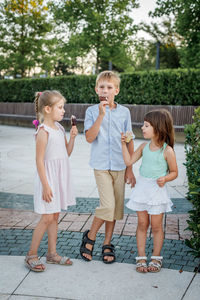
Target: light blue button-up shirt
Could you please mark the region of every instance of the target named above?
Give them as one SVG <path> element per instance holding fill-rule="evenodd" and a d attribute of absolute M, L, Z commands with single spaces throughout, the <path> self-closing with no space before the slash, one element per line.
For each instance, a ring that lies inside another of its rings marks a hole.
<path fill-rule="evenodd" d="M 125 170 L 126 166 L 123 159 L 121 143 L 121 132 L 132 131 L 131 118 L 129 109 L 121 105 L 117 104 L 116 108 L 111 110 L 107 105 L 106 108 L 106 112 L 102 122 L 100 128 L 99 132 L 96 138 L 92 143 L 91 147 L 90 164 L 91 167 L 98 170 L 110 170 L 114 171 Z M 99 104 L 97 104 L 87 108 L 85 117 L 84 126 L 84 132 L 91 128 L 97 118 L 99 114 Z"/>

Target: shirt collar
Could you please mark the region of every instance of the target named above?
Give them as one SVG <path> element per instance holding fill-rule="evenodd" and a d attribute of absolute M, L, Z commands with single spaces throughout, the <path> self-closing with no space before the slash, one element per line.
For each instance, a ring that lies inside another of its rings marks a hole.
<path fill-rule="evenodd" d="M 116 105 L 116 107 L 111 110 L 117 110 L 118 108 L 118 103 L 114 101 L 114 102 Z M 106 106 L 106 109 L 109 109 L 109 106 Z"/>

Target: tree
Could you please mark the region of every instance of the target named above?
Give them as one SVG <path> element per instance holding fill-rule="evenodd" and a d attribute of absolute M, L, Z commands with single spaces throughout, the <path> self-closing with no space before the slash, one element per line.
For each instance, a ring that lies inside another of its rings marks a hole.
<path fill-rule="evenodd" d="M 18 73 L 21 77 L 25 77 L 28 72 L 29 71 L 36 66 L 41 66 L 45 63 L 43 61 L 49 46 L 53 44 L 51 39 L 47 40 L 46 37 L 47 33 L 51 31 L 52 26 L 47 17 L 47 11 L 48 9 L 43 0 L 4 0 L 0 5 L 0 49 L 2 65 L 1 69 L 8 73 L 13 74 L 15 78 Z"/>
<path fill-rule="evenodd" d="M 140 25 L 140 29 L 148 33 L 153 39 L 153 41 L 149 41 L 148 44 L 149 51 L 148 51 L 152 62 L 153 61 L 154 61 L 154 65 L 155 67 L 156 49 L 156 44 L 159 43 L 160 51 L 160 67 L 161 69 L 168 68 L 176 68 L 180 67 L 180 60 L 178 51 L 177 44 L 180 44 L 181 40 L 181 37 L 177 34 L 170 18 L 168 20 L 164 20 L 161 24 L 151 22 L 150 26 L 142 22 Z"/>
<path fill-rule="evenodd" d="M 52 10 L 59 26 L 64 23 L 68 25 L 69 31 L 68 41 L 65 42 L 65 47 L 63 47 L 63 51 L 67 53 L 72 57 L 84 56 L 93 50 L 95 50 L 96 56 L 96 69 L 98 73 L 101 63 L 111 61 L 113 65 L 123 70 L 129 67 L 130 63 L 130 57 L 129 48 L 132 43 L 131 38 L 132 34 L 136 31 L 136 26 L 134 26 L 133 21 L 128 15 L 132 9 L 138 7 L 137 0 L 123 0 L 125 1 L 117 0 L 85 0 L 87 1 L 76 0 L 70 1 L 62 0 L 58 3 L 52 2 Z"/>
<path fill-rule="evenodd" d="M 134 45 L 133 55 L 134 59 L 133 61 L 134 68 L 136 71 L 149 70 L 153 70 L 155 69 L 155 65 L 156 47 L 154 42 L 146 40 L 142 38 L 143 39 L 135 40 Z"/>
<path fill-rule="evenodd" d="M 68 65 L 67 64 L 60 60 L 58 60 L 54 66 L 54 75 L 56 76 L 67 75 L 71 75 L 74 73 L 71 71 L 68 70 L 72 67 Z"/>
<path fill-rule="evenodd" d="M 200 53 L 200 0 L 156 0 L 157 7 L 154 12 L 151 12 L 150 15 L 154 17 L 158 17 L 166 15 L 169 16 L 172 14 L 175 18 L 175 24 L 176 32 L 183 37 L 180 54 L 181 54 L 181 63 L 183 67 L 189 67 L 200 68 L 200 59 L 199 61 Z"/>

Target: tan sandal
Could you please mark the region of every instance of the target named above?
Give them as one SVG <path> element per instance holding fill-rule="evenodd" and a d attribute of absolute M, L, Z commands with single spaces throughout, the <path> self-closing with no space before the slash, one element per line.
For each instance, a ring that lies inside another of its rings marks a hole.
<path fill-rule="evenodd" d="M 46 256 L 46 263 L 50 264 L 54 264 L 63 265 L 70 266 L 74 263 L 71 261 L 70 262 L 70 258 L 65 256 L 63 257 L 61 257 L 61 259 L 59 261 L 55 259 L 58 256 L 60 256 L 56 253 L 51 254 L 47 253 Z"/>
<path fill-rule="evenodd" d="M 41 272 L 45 271 L 45 267 L 43 263 L 40 260 L 37 255 L 26 255 L 24 262 L 25 262 L 26 267 L 27 267 L 31 270 L 35 272 Z M 35 260 L 29 261 L 34 258 L 37 258 L 37 260 Z M 43 268 L 38 268 L 36 267 L 40 266 Z"/>
<path fill-rule="evenodd" d="M 156 261 L 151 261 L 148 266 L 148 273 L 149 272 L 155 273 L 160 271 L 161 270 L 163 257 L 161 256 L 151 256 L 151 260 L 155 260 Z M 149 267 L 157 268 L 155 269 L 157 270 L 153 270 L 149 269 Z"/>
<path fill-rule="evenodd" d="M 147 273 L 147 265 L 146 260 L 147 262 L 147 257 L 145 256 L 140 256 L 135 258 L 136 260 L 136 271 L 140 273 L 146 273 Z M 142 267 L 143 267 L 143 269 L 146 269 L 146 272 L 143 270 L 143 271 L 138 270 Z M 145 260 L 145 262 L 141 262 L 141 260 Z"/>

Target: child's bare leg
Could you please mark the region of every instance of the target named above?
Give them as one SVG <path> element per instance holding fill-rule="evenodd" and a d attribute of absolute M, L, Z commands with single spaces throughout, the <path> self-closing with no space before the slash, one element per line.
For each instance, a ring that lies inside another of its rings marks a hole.
<path fill-rule="evenodd" d="M 153 244 L 154 245 L 153 252 L 152 256 L 160 256 L 160 255 L 162 248 L 164 239 L 163 224 L 163 215 L 164 215 L 163 213 L 159 215 L 151 215 L 151 225 L 153 236 L 154 241 Z M 152 266 L 149 266 L 149 270 L 154 271 L 156 270 L 156 268 Z M 153 262 L 156 260 L 152 260 Z"/>
<path fill-rule="evenodd" d="M 55 253 L 56 253 L 57 234 L 58 230 L 58 223 L 59 213 L 54 213 L 53 216 L 53 221 L 48 227 L 48 253 L 52 254 Z"/>
<path fill-rule="evenodd" d="M 33 233 L 32 240 L 30 247 L 30 249 L 28 253 L 29 256 L 33 255 L 37 255 L 37 252 L 41 241 L 49 225 L 53 220 L 53 216 L 52 214 L 48 215 L 49 214 L 43 214 L 41 218 L 36 227 Z M 41 265 L 40 265 L 36 267 L 38 268 L 42 268 L 44 269 L 45 267 Z M 37 258 L 36 258 L 32 258 L 28 261 L 37 260 Z"/>
<path fill-rule="evenodd" d="M 112 221 L 105 221 L 105 239 L 103 245 L 110 245 L 114 229 L 114 228 L 116 221 L 116 220 Z M 109 261 L 115 260 L 114 259 L 114 257 L 110 256 L 104 256 L 104 260 Z M 109 249 L 105 249 L 104 253 L 105 252 L 110 252 L 110 250 Z"/>
<path fill-rule="evenodd" d="M 59 213 L 54 213 L 53 216 L 53 221 L 48 227 L 48 254 L 50 254 L 51 255 L 56 253 L 57 236 L 58 230 L 58 223 Z M 58 255 L 54 256 L 54 260 L 58 262 L 60 261 L 62 257 L 61 256 L 57 254 Z M 69 258 L 66 262 L 71 264 L 71 262 Z"/>
<path fill-rule="evenodd" d="M 95 216 L 94 217 L 93 222 L 89 232 L 88 234 L 88 238 L 92 240 L 95 240 L 96 239 L 96 235 L 100 228 L 103 224 L 105 222 L 104 220 L 99 218 Z M 91 255 L 87 254 L 88 253 L 83 253 L 83 257 L 84 256 L 90 260 L 92 259 Z M 86 248 L 90 250 L 92 250 L 93 246 L 94 245 L 88 244 L 86 244 Z"/>
<path fill-rule="evenodd" d="M 147 212 L 148 211 L 138 211 L 137 213 L 138 219 L 138 223 L 137 227 L 136 236 L 137 242 L 138 256 L 146 256 L 145 252 L 146 244 L 147 231 L 149 226 L 149 216 Z M 138 271 L 143 272 L 147 272 L 147 269 L 143 267 L 140 267 Z M 138 262 L 144 263 L 145 261 L 146 260 L 141 260 Z"/>

